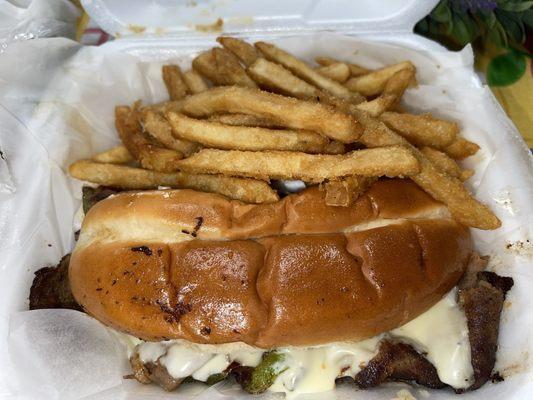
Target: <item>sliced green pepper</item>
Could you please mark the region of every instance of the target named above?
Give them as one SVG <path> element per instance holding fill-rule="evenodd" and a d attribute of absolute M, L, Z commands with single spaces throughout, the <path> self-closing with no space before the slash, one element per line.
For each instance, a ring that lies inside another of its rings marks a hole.
<path fill-rule="evenodd" d="M 274 351 L 270 351 L 263 354 L 262 362 L 258 366 L 254 368 L 250 376 L 250 378 L 243 382 L 242 385 L 243 389 L 252 394 L 258 394 L 267 390 L 274 382 L 279 375 L 287 369 L 281 369 L 280 363 L 285 359 L 285 355 Z"/>

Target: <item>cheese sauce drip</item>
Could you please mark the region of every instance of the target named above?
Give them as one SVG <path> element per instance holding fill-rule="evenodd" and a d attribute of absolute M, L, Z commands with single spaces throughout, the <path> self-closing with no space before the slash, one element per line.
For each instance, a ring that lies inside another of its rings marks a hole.
<path fill-rule="evenodd" d="M 441 381 L 457 389 L 468 387 L 473 380 L 473 371 L 470 360 L 470 349 L 466 319 L 456 300 L 456 288 L 428 311 L 401 327 L 387 333 L 359 342 L 340 342 L 310 347 L 284 347 L 275 349 L 284 356 L 279 367 L 280 373 L 268 390 L 272 392 L 281 392 L 290 397 L 306 393 L 318 393 L 334 389 L 336 378 L 356 375 L 365 364 L 377 354 L 379 342 L 385 338 L 391 338 L 413 345 L 418 351 L 423 353 L 436 368 Z M 183 378 L 190 376 L 199 381 L 206 381 L 210 375 L 223 372 L 231 362 L 237 362 L 244 366 L 254 367 L 258 365 L 265 350 L 240 343 L 235 343 L 216 345 L 199 345 L 183 340 L 177 340 L 162 342 L 144 342 L 127 335 L 120 335 L 128 347 L 129 356 L 133 353 L 135 345 L 142 362 L 154 362 L 158 360 L 174 378 Z"/>

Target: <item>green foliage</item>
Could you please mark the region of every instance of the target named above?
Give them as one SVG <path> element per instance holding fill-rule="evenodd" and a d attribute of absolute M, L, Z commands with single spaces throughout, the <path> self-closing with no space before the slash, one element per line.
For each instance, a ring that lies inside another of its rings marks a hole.
<path fill-rule="evenodd" d="M 526 61 L 524 55 L 512 49 L 509 52 L 499 55 L 490 61 L 487 71 L 487 80 L 490 86 L 504 86 L 512 84 L 519 80 L 526 70 Z"/>
<path fill-rule="evenodd" d="M 457 50 L 470 43 L 477 47 L 486 47 L 489 41 L 498 47 L 507 49 L 506 53 L 499 56 L 492 60 L 487 71 L 489 84 L 494 85 L 506 85 L 516 82 L 525 71 L 526 57 L 532 57 L 524 47 L 528 28 L 533 30 L 533 0 L 441 0 L 431 13 L 419 22 L 414 29 L 417 33 L 438 41 L 452 50 Z"/>

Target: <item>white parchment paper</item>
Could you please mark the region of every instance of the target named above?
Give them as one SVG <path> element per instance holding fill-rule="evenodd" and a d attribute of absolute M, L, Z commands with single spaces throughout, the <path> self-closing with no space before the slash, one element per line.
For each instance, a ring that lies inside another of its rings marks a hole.
<path fill-rule="evenodd" d="M 113 108 L 119 104 L 128 104 L 138 99 L 148 103 L 164 100 L 166 95 L 159 68 L 165 59 L 187 67 L 193 57 L 180 46 L 158 42 L 121 45 L 117 43 L 99 48 L 84 47 L 65 39 L 38 40 L 10 44 L 0 59 L 0 142 L 7 166 L 0 163 L 0 178 L 8 176 L 12 190 L 0 190 L 0 374 L 0 398 L 41 399 L 186 399 L 246 398 L 245 394 L 224 383 L 209 389 L 196 384 L 167 395 L 155 386 L 144 386 L 121 378 L 127 371 L 123 350 L 99 323 L 80 313 L 62 310 L 27 311 L 27 298 L 34 271 L 43 266 L 55 264 L 74 244 L 73 219 L 80 202 L 80 183 L 69 178 L 65 172 L 70 163 L 119 143 L 113 126 Z M 461 395 L 461 399 L 524 399 L 533 397 L 532 335 L 533 311 L 528 299 L 533 287 L 533 171 L 531 155 L 514 127 L 496 103 L 489 90 L 481 85 L 472 70 L 472 54 L 469 48 L 459 53 L 429 50 L 424 41 L 412 35 L 387 37 L 388 44 L 329 34 L 278 40 L 279 45 L 310 61 L 317 55 L 333 56 L 373 68 L 410 58 L 417 65 L 419 86 L 408 90 L 404 98 L 404 107 L 417 112 L 428 112 L 460 122 L 465 137 L 478 143 L 483 149 L 464 163 L 477 171 L 468 184 L 479 199 L 489 204 L 504 224 L 502 228 L 491 232 L 472 230 L 480 253 L 492 255 L 491 269 L 515 279 L 515 286 L 509 294 L 503 314 L 497 369 L 507 377 L 504 383 L 488 384 L 478 391 Z M 395 384 L 374 390 L 356 391 L 352 385 L 343 385 L 334 392 L 303 397 L 313 399 L 390 399 L 406 387 L 417 398 L 450 399 L 456 396 L 450 391 L 430 391 Z"/>

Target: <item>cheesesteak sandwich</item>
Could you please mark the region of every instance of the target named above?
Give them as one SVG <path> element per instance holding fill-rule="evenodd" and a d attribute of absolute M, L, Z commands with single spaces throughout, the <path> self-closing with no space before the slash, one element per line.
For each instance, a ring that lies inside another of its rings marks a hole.
<path fill-rule="evenodd" d="M 189 190 L 167 190 L 119 193 L 96 203 L 85 216 L 76 248 L 60 269 L 39 272 L 32 288 L 33 308 L 41 308 L 43 297 L 52 306 L 78 307 L 119 333 L 128 345 L 133 377 L 143 383 L 154 382 L 172 391 L 190 378 L 212 384 L 232 376 L 250 393 L 265 392 L 308 393 L 332 390 L 338 378 L 351 377 L 359 388 L 373 387 L 390 380 L 411 381 L 432 388 L 452 388 L 459 392 L 480 387 L 489 379 L 495 360 L 500 312 L 505 294 L 513 281 L 483 270 L 487 261 L 475 254 L 468 229 L 452 219 L 447 208 L 407 180 L 389 179 L 377 181 L 349 207 L 326 206 L 323 192 L 315 186 L 271 204 L 247 204 L 217 195 Z M 50 282 L 60 289 L 50 290 Z"/>
<path fill-rule="evenodd" d="M 475 173 L 457 162 L 478 152 L 479 146 L 461 135 L 459 123 L 426 114 L 409 114 L 400 102 L 404 93 L 417 83 L 416 66 L 409 60 L 374 70 L 327 57 L 317 58 L 317 68 L 269 42 L 251 44 L 235 38 L 220 37 L 220 46 L 200 53 L 186 72 L 171 63 L 161 70 L 170 101 L 144 105 L 140 102 L 115 107 L 115 127 L 122 145 L 69 165 L 70 176 L 101 187 L 83 188 L 85 217 L 74 251 L 56 267 L 38 270 L 30 294 L 30 308 L 66 307 L 81 310 L 107 325 L 127 347 L 133 377 L 142 383 L 155 383 L 170 391 L 192 380 L 213 384 L 228 379 L 236 380 L 248 393 L 281 392 L 290 396 L 332 390 L 339 379 L 351 381 L 361 390 L 389 381 L 406 381 L 431 388 L 464 391 L 477 389 L 490 379 L 495 362 L 501 309 L 512 279 L 484 270 L 489 260 L 476 254 L 469 228 L 496 229 L 502 225 L 497 215 L 474 197 L 463 183 Z M 303 191 L 287 195 L 289 181 L 295 181 Z"/>

